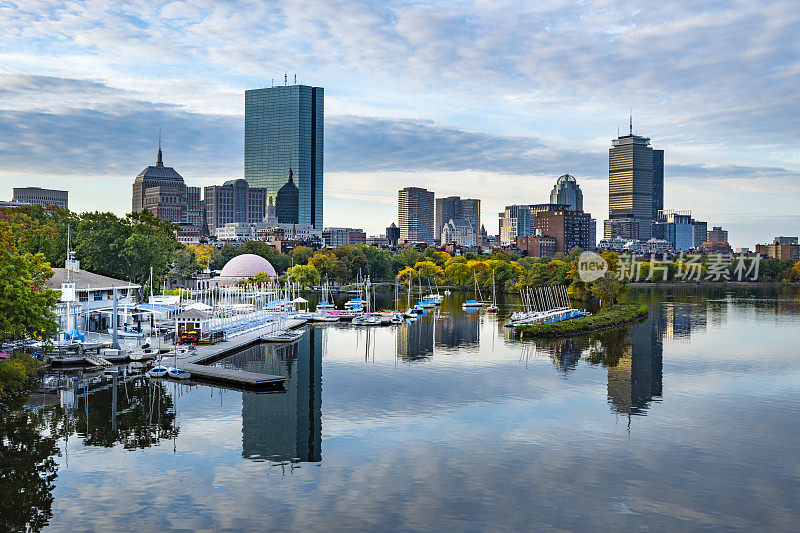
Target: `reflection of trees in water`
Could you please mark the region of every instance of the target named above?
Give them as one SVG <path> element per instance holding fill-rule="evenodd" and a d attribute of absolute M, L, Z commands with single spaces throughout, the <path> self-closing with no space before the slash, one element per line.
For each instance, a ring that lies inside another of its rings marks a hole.
<path fill-rule="evenodd" d="M 0 410 L 0 531 L 39 531 L 47 524 L 52 515 L 51 507 L 53 499 L 52 492 L 57 474 L 57 466 L 54 457 L 58 452 L 55 438 L 43 435 L 46 425 L 45 412 L 23 408 L 24 398 L 13 400 L 7 407 L 8 411 Z"/>
<path fill-rule="evenodd" d="M 588 343 L 586 337 L 577 337 L 548 342 L 536 342 L 537 349 L 543 349 L 550 353 L 554 366 L 562 373 L 567 374 L 575 370 L 581 358 L 583 351 Z"/>
<path fill-rule="evenodd" d="M 628 335 L 629 331 L 628 327 L 612 329 L 596 333 L 589 336 L 587 361 L 593 364 L 599 364 L 606 368 L 612 368 L 618 365 L 620 360 L 625 357 L 630 355 L 632 348 L 632 343 Z"/>
<path fill-rule="evenodd" d="M 98 388 L 90 389 L 88 395 L 80 391 L 76 399 L 75 408 L 75 429 L 86 445 L 110 447 L 120 442 L 127 449 L 145 448 L 158 444 L 160 440 L 168 440 L 177 436 L 178 428 L 175 422 L 175 411 L 173 398 L 168 394 L 166 388 L 169 383 L 139 378 L 131 381 L 119 382 L 115 393 L 113 383 Z"/>

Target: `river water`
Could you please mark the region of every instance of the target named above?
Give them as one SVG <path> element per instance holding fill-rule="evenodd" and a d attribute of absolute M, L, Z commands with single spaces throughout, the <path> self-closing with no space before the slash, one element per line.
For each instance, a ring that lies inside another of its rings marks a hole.
<path fill-rule="evenodd" d="M 76 389 L 32 396 L 0 415 L 0 531 L 27 526 L 57 531 L 242 530 L 537 530 L 550 528 L 568 530 L 800 530 L 800 292 L 795 288 L 756 289 L 676 287 L 668 289 L 634 289 L 626 298 L 652 305 L 648 320 L 630 327 L 557 342 L 518 342 L 503 326 L 503 319 L 519 301 L 508 296 L 498 316 L 461 311 L 459 294 L 446 299 L 445 306 L 414 324 L 370 329 L 336 325 L 310 328 L 297 345 L 254 347 L 215 364 L 288 376 L 285 393 L 257 394 L 203 385 L 130 379 L 116 383 L 86 375 Z"/>

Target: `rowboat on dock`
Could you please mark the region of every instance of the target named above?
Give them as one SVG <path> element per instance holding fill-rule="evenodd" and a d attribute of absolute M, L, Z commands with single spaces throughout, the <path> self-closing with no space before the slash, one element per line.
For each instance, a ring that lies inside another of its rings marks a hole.
<path fill-rule="evenodd" d="M 282 343 L 291 343 L 300 339 L 304 334 L 306 330 L 296 331 L 291 329 L 268 334 L 261 336 L 261 340 L 265 342 Z"/>

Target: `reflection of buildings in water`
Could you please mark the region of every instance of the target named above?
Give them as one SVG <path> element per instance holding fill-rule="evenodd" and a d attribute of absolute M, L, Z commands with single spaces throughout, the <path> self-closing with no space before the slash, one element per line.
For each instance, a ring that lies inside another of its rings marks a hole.
<path fill-rule="evenodd" d="M 708 326 L 714 329 L 721 329 L 727 323 L 728 313 L 728 301 L 708 301 L 706 307 L 706 321 Z"/>
<path fill-rule="evenodd" d="M 433 355 L 435 321 L 435 317 L 429 315 L 418 319 L 413 323 L 404 322 L 398 329 L 397 334 L 397 350 L 398 356 L 405 360 L 418 359 Z"/>
<path fill-rule="evenodd" d="M 565 339 L 546 345 L 546 349 L 551 352 L 552 361 L 555 367 L 562 373 L 569 373 L 575 370 L 581 358 L 582 350 L 577 340 L 573 338 Z"/>
<path fill-rule="evenodd" d="M 661 309 L 653 305 L 653 314 L 664 320 L 663 334 L 668 341 L 684 340 L 688 341 L 691 335 L 693 329 L 697 332 L 705 330 L 706 326 L 706 316 L 705 312 L 696 312 L 692 304 L 688 303 L 668 302 L 664 302 Z"/>
<path fill-rule="evenodd" d="M 463 346 L 476 345 L 479 341 L 479 320 L 480 318 L 478 314 L 445 314 L 436 318 L 434 325 L 435 335 L 435 344 L 442 347 L 451 348 Z"/>
<path fill-rule="evenodd" d="M 321 409 L 322 337 L 323 329 L 310 328 L 292 350 L 280 352 L 281 346 L 257 346 L 262 350 L 278 350 L 273 357 L 264 355 L 269 352 L 262 351 L 262 360 L 273 360 L 273 364 L 285 364 L 285 374 L 288 378 L 285 384 L 285 393 L 262 394 L 242 393 L 242 453 L 244 457 L 283 460 L 298 459 L 305 462 L 321 462 Z"/>
<path fill-rule="evenodd" d="M 661 323 L 663 316 L 655 311 L 645 323 L 630 327 L 631 346 L 615 366 L 608 368 L 608 398 L 617 411 L 624 414 L 644 414 L 652 400 L 662 395 L 663 351 L 661 329 L 665 325 Z"/>

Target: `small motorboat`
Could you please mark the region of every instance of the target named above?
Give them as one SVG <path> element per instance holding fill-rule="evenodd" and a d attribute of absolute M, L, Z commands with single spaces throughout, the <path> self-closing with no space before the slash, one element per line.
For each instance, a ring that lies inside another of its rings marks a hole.
<path fill-rule="evenodd" d="M 148 372 L 147 375 L 152 378 L 161 378 L 165 377 L 170 369 L 162 365 L 152 367 Z"/>
<path fill-rule="evenodd" d="M 191 373 L 186 370 L 182 369 L 174 368 L 169 368 L 167 372 L 167 376 L 172 379 L 185 380 L 191 378 Z"/>
<path fill-rule="evenodd" d="M 483 307 L 483 303 L 473 299 L 474 300 L 467 300 L 462 304 L 462 308 L 478 308 Z"/>
<path fill-rule="evenodd" d="M 497 313 L 498 311 L 498 307 L 494 305 L 491 305 L 486 308 L 487 313 Z"/>
<path fill-rule="evenodd" d="M 452 294 L 450 290 L 445 290 L 444 293 L 445 296 L 450 296 Z"/>

